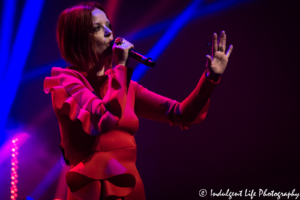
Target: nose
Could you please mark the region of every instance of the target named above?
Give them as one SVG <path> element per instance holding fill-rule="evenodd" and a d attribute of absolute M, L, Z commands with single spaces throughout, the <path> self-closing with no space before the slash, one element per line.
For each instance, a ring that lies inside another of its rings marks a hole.
<path fill-rule="evenodd" d="M 105 37 L 110 37 L 112 35 L 112 31 L 107 27 L 105 27 Z"/>

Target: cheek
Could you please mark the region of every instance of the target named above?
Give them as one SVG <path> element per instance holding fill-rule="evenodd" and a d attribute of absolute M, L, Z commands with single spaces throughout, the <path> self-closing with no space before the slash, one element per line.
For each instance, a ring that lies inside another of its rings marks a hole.
<path fill-rule="evenodd" d="M 95 45 L 96 49 L 99 50 L 103 48 L 105 48 L 106 44 L 105 46 L 104 38 L 99 36 L 100 35 L 94 35 Z"/>

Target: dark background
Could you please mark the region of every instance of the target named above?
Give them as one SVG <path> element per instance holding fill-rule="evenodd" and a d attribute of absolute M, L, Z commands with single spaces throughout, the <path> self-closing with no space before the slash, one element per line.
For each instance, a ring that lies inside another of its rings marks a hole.
<path fill-rule="evenodd" d="M 212 34 L 225 30 L 227 35 L 227 44 L 233 44 L 234 48 L 229 60 L 228 66 L 219 84 L 212 94 L 210 107 L 206 119 L 200 124 L 195 124 L 185 131 L 181 131 L 179 126 L 173 127 L 168 124 L 142 119 L 136 137 L 138 152 L 136 164 L 144 183 L 147 200 L 174 199 L 202 199 L 198 193 L 200 189 L 213 190 L 217 192 L 221 189 L 236 191 L 248 189 L 265 189 L 286 192 L 294 190 L 300 193 L 299 120 L 299 93 L 300 89 L 299 72 L 299 22 L 297 1 L 252 0 L 239 2 L 218 11 L 195 18 L 183 27 L 157 60 L 156 67 L 148 70 L 138 83 L 154 92 L 181 102 L 192 92 L 205 69 L 207 49 L 206 43 L 211 42 Z M 50 95 L 43 93 L 43 81 L 46 76 L 50 76 L 50 70 L 41 76 L 21 82 L 9 116 L 10 123 L 18 123 L 31 136 L 20 149 L 19 161 L 19 200 L 29 196 L 61 157 L 59 146 L 59 127 L 52 108 Z M 165 1 L 155 0 L 148 1 L 132 0 L 119 0 L 119 6 L 114 13 L 107 13 L 112 20 L 115 36 L 125 36 L 133 31 L 145 28 L 163 21 L 175 19 L 189 4 L 190 0 Z M 59 15 L 64 9 L 81 1 L 73 0 L 46 0 L 24 71 L 24 75 L 61 59 L 55 36 L 56 23 Z M 139 52 L 146 54 L 168 29 L 167 25 L 165 29 L 150 36 L 132 41 Z M 1 165 L 0 195 L 2 199 L 9 199 L 10 175 L 10 159 Z M 49 186 L 40 199 L 47 200 L 64 197 L 54 197 L 59 183 L 58 175 L 54 182 Z M 24 4 L 24 0 L 18 0 L 15 23 L 17 27 Z M 219 1 L 203 1 L 203 6 L 218 2 Z M 132 60 L 129 66 L 134 68 L 138 63 Z M 108 2 L 103 0 L 99 2 L 105 6 Z"/>

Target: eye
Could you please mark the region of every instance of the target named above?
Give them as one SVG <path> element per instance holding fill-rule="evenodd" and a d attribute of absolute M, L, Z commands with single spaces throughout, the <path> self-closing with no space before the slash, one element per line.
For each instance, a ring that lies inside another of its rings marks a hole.
<path fill-rule="evenodd" d="M 94 32 L 98 32 L 101 28 L 101 26 L 99 25 L 95 26 L 94 27 Z"/>
<path fill-rule="evenodd" d="M 106 25 L 111 31 L 112 29 L 110 22 L 107 22 Z"/>

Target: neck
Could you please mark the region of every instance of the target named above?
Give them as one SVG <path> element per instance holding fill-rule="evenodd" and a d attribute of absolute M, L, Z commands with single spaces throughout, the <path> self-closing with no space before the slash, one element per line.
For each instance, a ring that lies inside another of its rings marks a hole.
<path fill-rule="evenodd" d="M 95 66 L 93 70 L 91 70 L 89 74 L 90 74 L 94 76 L 100 76 L 104 75 L 105 71 L 111 68 L 111 63 L 109 58 L 105 59 L 99 58 L 99 61 L 95 63 Z"/>

